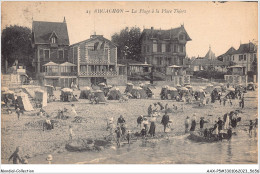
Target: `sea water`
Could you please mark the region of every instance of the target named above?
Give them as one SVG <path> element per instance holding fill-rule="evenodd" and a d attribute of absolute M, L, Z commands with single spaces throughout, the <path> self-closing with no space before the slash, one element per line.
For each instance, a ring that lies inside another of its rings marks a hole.
<path fill-rule="evenodd" d="M 200 143 L 187 139 L 188 134 L 179 136 L 175 136 L 167 138 L 153 138 L 144 139 L 140 138 L 139 140 L 131 142 L 131 144 L 123 143 L 119 148 L 115 145 L 111 146 L 111 147 L 98 152 L 67 152 L 53 155 L 53 164 L 252 164 L 257 163 L 258 155 L 258 150 L 257 146 L 258 140 L 253 134 L 252 138 L 245 130 L 238 130 L 236 135 L 234 135 L 230 141 L 225 140 L 212 143 Z M 44 156 L 38 156 L 30 160 L 30 163 L 35 163 L 42 164 L 46 163 Z"/>

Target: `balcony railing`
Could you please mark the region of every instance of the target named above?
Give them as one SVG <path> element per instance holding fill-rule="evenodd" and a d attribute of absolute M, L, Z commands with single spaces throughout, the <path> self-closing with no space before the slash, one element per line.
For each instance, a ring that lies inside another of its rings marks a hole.
<path fill-rule="evenodd" d="M 82 76 L 116 76 L 117 74 L 117 72 L 115 71 L 109 71 L 105 72 L 80 72 L 79 75 Z"/>
<path fill-rule="evenodd" d="M 77 76 L 77 72 L 44 72 L 44 75 L 47 76 Z"/>

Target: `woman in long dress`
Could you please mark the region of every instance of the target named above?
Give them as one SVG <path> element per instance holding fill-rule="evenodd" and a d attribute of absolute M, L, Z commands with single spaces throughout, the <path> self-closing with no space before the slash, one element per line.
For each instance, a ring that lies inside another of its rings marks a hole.
<path fill-rule="evenodd" d="M 229 115 L 227 114 L 224 126 L 224 129 L 229 129 L 230 122 Z"/>

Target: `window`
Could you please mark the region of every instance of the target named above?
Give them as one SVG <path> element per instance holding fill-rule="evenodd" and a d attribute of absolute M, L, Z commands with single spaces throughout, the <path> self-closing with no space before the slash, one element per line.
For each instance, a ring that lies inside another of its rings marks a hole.
<path fill-rule="evenodd" d="M 234 55 L 232 57 L 234 62 Z"/>
<path fill-rule="evenodd" d="M 147 45 L 146 52 L 150 52 L 150 48 L 149 45 Z"/>
<path fill-rule="evenodd" d="M 178 47 L 177 44 L 174 44 L 174 53 L 179 52 L 177 51 Z"/>
<path fill-rule="evenodd" d="M 87 72 L 87 68 L 86 65 L 80 65 L 80 72 Z"/>
<path fill-rule="evenodd" d="M 43 59 L 44 57 L 44 53 L 43 49 L 40 49 L 39 51 L 40 59 Z"/>
<path fill-rule="evenodd" d="M 179 36 L 179 40 L 184 40 L 185 39 L 185 35 L 184 34 L 180 34 Z"/>
<path fill-rule="evenodd" d="M 59 59 L 64 59 L 64 51 L 63 50 L 59 50 L 58 53 Z"/>
<path fill-rule="evenodd" d="M 239 61 L 242 61 L 243 59 L 243 55 L 239 55 Z"/>
<path fill-rule="evenodd" d="M 166 52 L 166 44 L 163 43 L 162 46 L 162 52 Z"/>
<path fill-rule="evenodd" d="M 246 61 L 246 55 L 244 55 L 244 61 Z"/>
<path fill-rule="evenodd" d="M 184 45 L 180 45 L 180 52 L 182 52 L 183 54 L 184 50 Z"/>
<path fill-rule="evenodd" d="M 51 43 L 56 43 L 56 38 L 54 37 L 51 38 Z"/>
<path fill-rule="evenodd" d="M 73 47 L 73 63 L 77 61 L 76 60 L 78 59 L 78 47 L 76 46 L 77 47 Z"/>
<path fill-rule="evenodd" d="M 168 44 L 166 46 L 166 52 L 170 52 L 171 50 L 170 46 L 172 45 Z"/>
<path fill-rule="evenodd" d="M 50 58 L 50 50 L 44 50 L 44 60 L 49 60 Z"/>
<path fill-rule="evenodd" d="M 162 44 L 160 43 L 156 46 L 158 46 L 157 51 L 158 52 L 162 52 Z"/>
<path fill-rule="evenodd" d="M 157 44 L 155 43 L 153 43 L 153 52 L 157 52 Z"/>

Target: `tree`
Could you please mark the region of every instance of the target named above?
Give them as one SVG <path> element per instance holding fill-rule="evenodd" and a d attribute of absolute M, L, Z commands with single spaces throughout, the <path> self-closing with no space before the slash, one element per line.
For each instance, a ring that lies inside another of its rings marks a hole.
<path fill-rule="evenodd" d="M 8 65 L 11 66 L 17 58 L 18 62 L 22 62 L 26 67 L 31 67 L 32 63 L 33 51 L 31 45 L 31 38 L 32 34 L 31 29 L 30 29 L 26 27 L 14 25 L 15 26 L 10 26 L 3 29 L 2 34 L 1 45 L 2 51 L 1 62 L 4 66 L 7 60 Z"/>
<path fill-rule="evenodd" d="M 125 29 L 123 29 L 118 33 L 113 34 L 111 38 L 112 42 L 116 44 L 117 46 L 117 50 L 118 58 L 121 59 L 127 59 L 140 60 L 141 46 L 140 42 L 139 40 L 141 35 L 141 31 L 139 27 L 133 27 L 129 29 L 127 26 Z"/>

